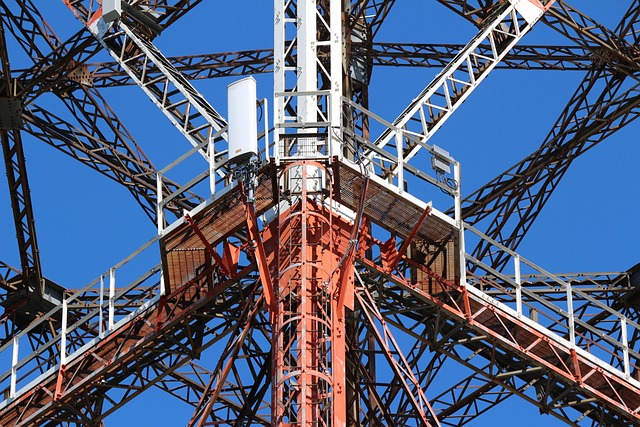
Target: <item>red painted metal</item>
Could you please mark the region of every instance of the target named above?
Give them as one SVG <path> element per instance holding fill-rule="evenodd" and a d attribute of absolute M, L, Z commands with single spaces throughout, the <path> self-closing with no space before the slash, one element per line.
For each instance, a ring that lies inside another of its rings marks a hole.
<path fill-rule="evenodd" d="M 640 423 L 640 389 L 624 379 L 610 373 L 591 360 L 582 356 L 570 347 L 550 338 L 541 331 L 529 325 L 520 318 L 481 297 L 473 297 L 465 286 L 448 281 L 420 264 L 412 263 L 414 267 L 420 269 L 425 275 L 435 279 L 442 285 L 443 292 L 436 294 L 430 294 L 424 291 L 420 283 L 414 283 L 409 278 L 391 274 L 384 268 L 367 259 L 358 260 L 370 269 L 386 275 L 395 283 L 404 288 L 409 289 L 422 300 L 431 304 L 446 316 L 466 324 L 471 331 L 490 337 L 495 344 L 511 353 L 521 355 L 536 365 L 548 370 L 568 384 L 581 390 L 611 408 L 618 408 L 634 417 Z"/>
<path fill-rule="evenodd" d="M 429 205 L 424 211 L 416 223 L 413 229 L 410 234 L 405 240 L 400 248 L 396 257 L 390 264 L 388 267 L 390 270 L 394 270 L 397 266 L 402 257 L 406 252 L 409 246 L 415 237 L 418 232 L 424 221 L 431 211 L 431 207 Z"/>
<path fill-rule="evenodd" d="M 222 263 L 229 272 L 231 276 L 235 275 L 237 271 L 241 248 L 232 244 L 226 239 L 223 243 Z"/>
<path fill-rule="evenodd" d="M 254 255 L 260 274 L 260 279 L 263 285 L 265 292 L 265 298 L 269 307 L 272 307 L 276 300 L 274 286 L 270 270 L 269 270 L 267 257 L 260 232 L 254 204 L 248 202 L 244 191 L 243 184 L 240 184 L 240 188 L 245 210 L 247 226 L 247 230 L 252 247 L 250 248 Z"/>
<path fill-rule="evenodd" d="M 222 293 L 235 283 L 235 279 L 218 284 L 215 289 L 207 289 L 204 278 L 211 273 L 211 268 L 201 272 L 197 277 L 179 287 L 166 297 L 166 305 L 157 307 L 132 320 L 124 327 L 111 334 L 83 356 L 70 361 L 60 375 L 54 375 L 45 379 L 36 387 L 30 390 L 12 402 L 9 408 L 4 408 L 1 416 L 4 425 L 19 426 L 38 425 L 57 413 L 59 404 L 72 405 L 83 396 L 89 395 L 94 389 L 100 387 L 101 381 L 122 367 L 140 358 L 165 337 L 169 337 L 173 341 L 179 333 L 184 333 L 184 328 L 197 319 L 199 310 L 216 299 Z M 157 327 L 154 319 L 164 318 L 163 326 Z M 237 278 L 252 270 L 247 267 Z M 161 310 L 163 315 L 158 315 Z"/>
<path fill-rule="evenodd" d="M 200 239 L 206 248 L 208 253 L 212 256 L 215 261 L 217 266 L 221 269 L 224 275 L 229 278 L 233 276 L 232 275 L 228 263 L 225 263 L 222 258 L 213 247 L 209 242 L 195 222 L 188 213 L 184 215 L 185 219 L 189 224 L 192 228 L 194 232 Z"/>
<path fill-rule="evenodd" d="M 292 204 L 282 209 L 277 219 L 265 231 L 265 243 L 276 286 L 277 304 L 273 305 L 272 319 L 274 326 L 273 356 L 274 360 L 273 385 L 272 426 L 346 426 L 347 411 L 345 306 L 353 306 L 353 257 L 358 236 L 357 225 L 347 221 L 332 210 L 332 189 L 329 185 L 329 197 L 320 200 L 310 189 L 310 176 L 324 174 L 331 179 L 331 171 L 319 163 L 301 161 L 286 166 L 279 177 L 290 182 L 294 172 L 300 178 L 297 183 L 299 192 Z"/>
<path fill-rule="evenodd" d="M 640 421 L 640 389 L 603 369 L 574 349 L 552 339 L 541 329 L 475 293 L 465 285 L 443 278 L 427 267 L 425 262 L 410 258 L 405 248 L 434 220 L 425 209 L 416 224 L 405 227 L 407 236 L 399 252 L 393 238 L 384 243 L 374 236 L 364 208 L 371 203 L 370 195 L 376 193 L 374 181 L 368 190 L 366 180 L 353 200 L 359 211 L 353 220 L 334 210 L 333 170 L 317 162 L 301 161 L 285 165 L 277 179 L 290 186 L 278 199 L 279 212 L 271 223 L 261 231 L 254 204 L 247 201 L 238 202 L 239 222 L 245 221 L 240 231 L 235 223 L 224 222 L 229 227 L 217 241 L 219 245 L 235 233 L 245 234 L 250 242 L 240 247 L 225 243 L 222 257 L 199 273 L 196 278 L 177 287 L 147 312 L 108 336 L 82 357 L 72 360 L 57 373 L 45 379 L 39 387 L 22 395 L 1 413 L 8 425 L 38 424 L 54 414 L 58 405 L 70 405 L 80 396 L 91 392 L 101 378 L 107 378 L 115 369 L 141 357 L 164 338 L 182 330 L 188 335 L 184 340 L 196 353 L 202 344 L 189 328 L 201 308 L 210 314 L 217 295 L 238 278 L 257 268 L 270 315 L 272 347 L 272 426 L 344 426 L 356 407 L 347 381 L 353 373 L 348 364 L 347 314 L 352 307 L 364 311 L 380 354 L 385 356 L 412 408 L 414 418 L 425 425 L 438 425 L 437 417 L 426 398 L 414 366 L 403 356 L 399 341 L 395 338 L 372 290 L 361 283 L 354 285 L 356 264 L 372 273 L 383 287 L 397 287 L 459 325 L 464 332 L 487 340 L 507 353 L 519 356 L 576 390 Z M 221 385 L 213 380 L 198 404 L 205 413 L 215 406 Z M 234 280 L 212 285 L 211 276 L 218 264 L 234 272 Z M 216 371 L 222 378 L 229 373 L 239 353 L 232 349 Z M 240 250 L 251 251 L 255 262 L 235 275 Z M 209 230 L 195 226 L 197 216 L 186 229 L 197 245 Z M 307 178 L 320 176 L 325 177 L 326 185 L 321 191 L 312 190 Z M 251 326 L 236 319 L 231 320 L 247 334 Z M 298 174 L 297 188 L 292 186 L 291 173 Z M 439 285 L 432 288 L 423 285 L 428 279 Z M 385 261 L 381 264 L 371 253 L 378 253 Z M 253 309 L 258 312 L 266 306 L 258 303 Z M 408 274 L 411 269 L 420 271 L 421 275 Z M 211 220 L 206 227 L 219 226 Z M 200 425 L 207 425 L 203 418 L 198 418 Z M 407 265 L 412 268 L 400 269 L 397 265 Z M 403 202 L 399 197 L 395 206 Z"/>

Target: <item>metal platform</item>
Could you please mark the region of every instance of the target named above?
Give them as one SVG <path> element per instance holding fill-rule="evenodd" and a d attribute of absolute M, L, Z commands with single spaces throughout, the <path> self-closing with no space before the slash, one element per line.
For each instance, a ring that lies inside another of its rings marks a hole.
<path fill-rule="evenodd" d="M 420 284 L 394 274 L 388 274 L 378 265 L 366 260 L 360 260 L 360 265 L 373 273 L 385 276 L 389 281 L 390 289 L 398 285 L 398 290 L 392 293 L 402 295 L 406 301 L 401 307 L 414 307 L 418 319 L 425 304 L 429 313 L 438 313 L 442 320 L 438 323 L 442 329 L 448 321 L 452 327 L 446 333 L 442 330 L 431 330 L 434 326 L 423 326 L 429 330 L 421 339 L 428 345 L 455 359 L 458 352 L 453 349 L 459 346 L 466 347 L 474 354 L 484 357 L 491 366 L 500 353 L 510 356 L 497 365 L 494 372 L 480 372 L 479 374 L 507 384 L 511 378 L 521 376 L 523 381 L 530 384 L 544 384 L 544 388 L 539 391 L 558 406 L 581 405 L 585 406 L 605 404 L 608 410 L 621 416 L 620 425 L 636 425 L 640 419 L 640 389 L 638 382 L 625 377 L 624 373 L 617 371 L 582 348 L 572 345 L 565 337 L 561 337 L 527 318 L 519 315 L 479 290 L 469 285 L 458 285 L 439 278 L 444 291 L 435 295 L 425 292 Z M 431 339 L 440 333 L 449 337 L 438 344 Z M 589 334 L 582 325 L 575 330 L 579 334 Z M 391 305 L 390 310 L 399 309 Z M 504 372 L 500 377 L 495 374 Z M 466 365 L 465 360 L 458 361 Z"/>
<path fill-rule="evenodd" d="M 426 203 L 405 192 L 401 193 L 396 187 L 387 183 L 378 176 L 370 176 L 364 203 L 364 215 L 376 224 L 388 230 L 392 230 L 395 235 L 406 238 L 414 234 L 416 239 L 433 243 L 445 242 L 451 240 L 458 230 L 453 220 L 433 208 L 430 203 Z M 340 162 L 337 168 L 337 186 L 339 190 L 337 200 L 346 206 L 355 211 L 358 207 L 364 182 L 364 175 L 350 163 Z M 428 217 L 417 227 L 417 233 L 413 233 L 415 227 L 425 210 L 429 210 Z"/>
<path fill-rule="evenodd" d="M 184 218 L 173 224 L 165 230 L 160 241 L 162 262 L 165 284 L 169 290 L 194 278 L 198 269 L 207 263 L 207 249 L 200 236 L 194 231 L 194 227 L 201 231 L 204 237 L 211 247 L 218 245 L 224 237 L 228 236 L 242 227 L 246 222 L 246 217 L 242 193 L 239 186 L 235 185 L 229 187 L 209 201 L 204 203 L 189 213 L 194 224 L 192 227 Z M 273 189 L 274 173 L 272 163 L 261 168 L 257 176 L 258 183 L 255 193 L 255 205 L 258 215 L 264 212 L 275 204 Z"/>

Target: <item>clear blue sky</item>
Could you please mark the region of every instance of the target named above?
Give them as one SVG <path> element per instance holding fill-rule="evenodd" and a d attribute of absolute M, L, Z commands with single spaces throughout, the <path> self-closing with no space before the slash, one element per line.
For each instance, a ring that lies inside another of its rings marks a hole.
<path fill-rule="evenodd" d="M 635 249 L 640 232 L 636 212 L 639 206 L 637 190 L 640 148 L 637 142 L 638 124 L 632 124 L 577 160 L 524 240 L 519 252 L 552 272 L 601 271 L 624 271 L 640 261 Z M 44 274 L 68 288 L 80 288 L 153 236 L 156 230 L 126 190 L 37 140 L 24 136 Z M 495 70 L 431 142 L 448 150 L 463 165 L 462 189 L 466 195 L 538 147 L 583 76 L 581 72 L 535 72 Z M 205 2 L 159 37 L 156 44 L 168 55 L 231 51 L 272 47 L 272 3 L 267 0 L 247 0 L 228 2 Z M 377 41 L 466 43 L 476 32 L 473 27 L 435 1 L 399 0 L 380 33 Z M 104 90 L 104 95 L 159 169 L 190 146 L 137 87 Z M 391 122 L 439 70 L 376 69 L 370 93 L 372 110 Z M 153 389 L 106 420 L 106 426 L 170 426 L 187 424 L 191 409 Z M 474 422 L 474 426 L 504 426 L 564 425 L 548 417 L 538 417 L 538 409 L 513 398 Z M 6 184 L 0 187 L 0 260 L 19 266 Z M 629 5 L 629 1 L 581 2 L 575 0 L 570 3 L 612 29 Z M 64 39 L 80 27 L 61 2 L 40 2 L 54 30 Z M 231 80 L 222 79 L 210 82 L 198 82 L 197 86 L 220 112 L 226 111 L 225 90 Z M 540 25 L 522 43 L 568 44 L 564 39 Z M 259 97 L 270 97 L 272 90 L 270 76 L 258 77 Z M 14 69 L 28 66 L 15 47 L 10 45 Z M 61 104 L 46 94 L 40 101 L 62 115 Z M 202 360 L 201 364 L 212 367 L 216 360 Z M 444 210 L 449 206 L 435 206 Z"/>

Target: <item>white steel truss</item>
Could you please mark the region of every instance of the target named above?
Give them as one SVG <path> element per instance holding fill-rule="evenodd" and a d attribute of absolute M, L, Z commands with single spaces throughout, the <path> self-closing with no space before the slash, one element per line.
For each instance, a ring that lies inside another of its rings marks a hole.
<path fill-rule="evenodd" d="M 608 380 L 611 393 L 603 398 L 612 407 L 625 400 L 613 393 L 618 385 L 640 401 L 640 382 L 634 377 L 640 353 L 629 346 L 629 334 L 640 335 L 640 324 L 579 289 L 568 280 L 545 271 L 499 243 L 462 222 L 460 211 L 459 168 L 454 167 L 456 188 L 448 192 L 456 198 L 455 221 L 402 190 L 404 169 L 423 179 L 424 172 L 407 164 L 423 148 L 435 153 L 427 141 L 555 1 L 510 0 L 499 4 L 477 35 L 392 124 L 370 115 L 386 129 L 375 142 L 361 140 L 370 160 L 381 159 L 392 166 L 385 171 L 395 175 L 396 182 L 377 176 L 368 177 L 382 194 L 397 196 L 397 206 L 418 205 L 457 241 L 455 283 L 447 283 L 453 297 L 448 314 L 506 347 L 514 354 L 523 354 L 549 370 L 551 362 L 537 357 L 535 350 L 543 342 L 550 355 L 563 361 L 557 372 L 592 395 L 598 395 Z M 343 132 L 342 105 L 370 114 L 343 96 L 343 2 L 336 0 L 275 0 L 275 55 L 274 78 L 276 162 L 342 157 Z M 61 304 L 0 347 L 0 359 L 8 366 L 0 370 L 0 386 L 9 391 L 0 405 L 2 411 L 44 379 L 57 376 L 61 385 L 66 378 L 65 367 L 79 360 L 98 343 L 104 342 L 138 317 L 161 305 L 166 294 L 160 265 L 148 269 L 131 262 L 190 219 L 189 215 L 165 229 L 159 219 L 159 236 L 81 290 L 64 298 Z M 209 161 L 225 158 L 224 148 L 213 151 L 213 141 L 223 137 L 226 122 L 147 38 L 122 21 L 112 27 L 91 26 L 93 33 L 143 90 L 195 147 L 189 155 L 209 145 Z M 392 369 L 416 408 L 440 425 L 422 387 L 360 275 L 354 272 L 358 281 L 356 298 L 380 347 L 384 348 Z M 495 270 L 464 252 L 465 238 L 486 243 L 509 258 L 513 266 L 512 276 Z M 428 294 L 394 267 L 384 271 L 384 264 L 362 259 L 360 264 L 386 277 L 385 281 L 437 305 L 446 299 Z M 59 317 L 61 326 L 36 352 L 26 355 L 19 353 L 28 333 L 49 320 L 52 325 Z M 202 414 L 208 413 L 226 377 L 211 377 L 210 394 L 201 398 Z M 163 196 L 160 177 L 170 166 L 158 174 L 158 218 L 162 218 L 162 208 L 175 194 Z M 522 285 L 526 274 L 541 278 L 542 293 Z M 595 307 L 619 332 L 611 334 L 603 322 L 593 322 L 592 311 Z M 404 244 L 394 259 L 411 261 Z M 289 375 L 291 397 L 297 393 L 296 377 Z M 193 216 L 214 202 L 213 198 L 188 213 Z M 238 323 L 233 333 L 244 337 L 249 332 Z M 563 297 L 547 298 L 545 291 L 562 291 Z M 327 174 L 311 164 L 309 176 Z M 52 354 L 41 372 L 43 350 Z M 196 177 L 198 181 L 215 172 L 211 167 Z M 301 223 L 299 235 L 307 239 L 306 223 Z M 339 416 L 333 425 L 345 426 L 345 417 Z M 360 213 L 364 211 L 367 193 L 365 185 Z M 228 354 L 239 353 L 239 347 L 229 346 Z M 305 198 L 307 186 L 305 182 L 298 187 Z M 430 418 L 423 416 L 423 425 L 431 425 Z M 116 275 L 125 288 L 116 288 Z M 340 167 L 357 169 L 346 161 Z M 229 193 L 237 187 L 233 181 L 227 189 Z M 636 406 L 624 410 L 637 415 Z M 190 189 L 196 179 L 179 190 Z M 496 323 L 487 327 L 486 316 Z M 54 399 L 41 410 L 57 404 Z M 303 171 L 299 166 L 287 166 L 294 170 Z M 290 247 L 299 244 L 292 237 Z M 473 267 L 467 279 L 466 267 Z M 367 174 L 359 169 L 352 175 Z M 297 299 L 295 291 L 286 296 Z M 121 357 L 118 349 L 112 360 Z M 313 214 L 304 210 L 300 216 Z"/>
<path fill-rule="evenodd" d="M 389 170 L 394 174 L 402 164 L 410 161 L 422 148 L 431 149 L 426 143 L 465 100 L 479 85 L 495 67 L 536 23 L 540 18 L 553 4 L 555 0 L 548 1 L 544 5 L 537 0 L 509 0 L 482 23 L 482 29 L 416 98 L 410 104 L 391 125 L 373 143 L 377 149 L 385 148 L 394 138 L 398 146 L 398 157 Z M 369 159 L 381 151 L 376 150 L 369 153 Z M 491 46 L 488 51 L 483 46 Z"/>
<path fill-rule="evenodd" d="M 151 100 L 195 148 L 209 142 L 203 155 L 213 163 L 218 163 L 226 157 L 227 146 L 222 146 L 227 133 L 219 134 L 226 129 L 226 121 L 152 42 L 149 38 L 141 34 L 134 28 L 119 20 L 115 25 L 107 24 L 101 18 L 93 21 L 88 27 L 110 54 L 148 96 Z M 214 148 L 213 139 L 217 137 L 218 145 Z"/>
<path fill-rule="evenodd" d="M 274 94 L 276 159 L 305 156 L 310 157 L 340 155 L 342 124 L 341 120 L 343 60 L 342 2 L 337 0 L 326 1 L 306 0 L 276 0 L 274 22 Z M 310 136 L 304 138 L 295 136 L 295 134 Z"/>

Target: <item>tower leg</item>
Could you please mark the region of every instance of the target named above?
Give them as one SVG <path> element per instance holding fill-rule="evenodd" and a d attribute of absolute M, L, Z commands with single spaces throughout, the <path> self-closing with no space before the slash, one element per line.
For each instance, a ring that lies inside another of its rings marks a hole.
<path fill-rule="evenodd" d="M 283 169 L 280 178 L 296 189 L 294 195 L 289 192 L 281 194 L 279 215 L 265 231 L 265 246 L 273 282 L 275 298 L 271 314 L 274 327 L 273 352 L 273 426 L 345 426 L 347 410 L 346 395 L 346 350 L 345 311 L 353 297 L 345 297 L 349 292 L 353 293 L 353 262 L 344 262 L 343 255 L 349 253 L 349 241 L 355 225 L 332 212 L 331 184 L 315 186 L 313 181 L 323 177 L 331 181 L 331 172 L 320 163 L 306 161 L 292 162 Z"/>

